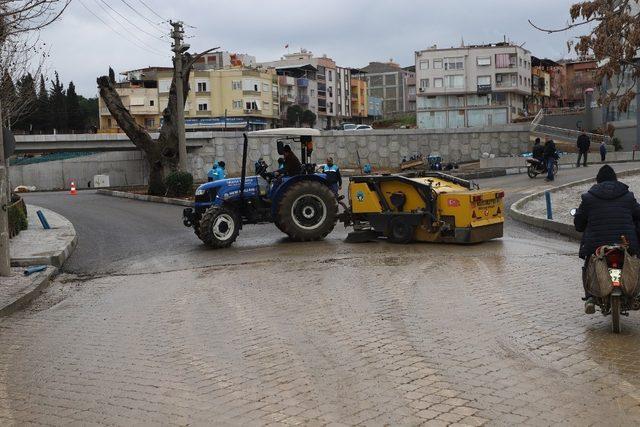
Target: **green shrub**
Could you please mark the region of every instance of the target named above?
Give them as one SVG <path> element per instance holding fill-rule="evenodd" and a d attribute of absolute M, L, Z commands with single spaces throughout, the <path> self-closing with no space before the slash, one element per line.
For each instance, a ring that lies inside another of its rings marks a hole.
<path fill-rule="evenodd" d="M 622 143 L 621 142 L 619 138 L 615 137 L 613 139 L 612 137 L 611 143 L 614 147 L 615 151 L 622 151 L 623 149 Z"/>
<path fill-rule="evenodd" d="M 9 233 L 12 237 L 17 235 L 20 231 L 28 229 L 28 224 L 25 207 L 23 203 L 19 199 L 14 203 L 8 206 L 8 211 Z"/>
<path fill-rule="evenodd" d="M 186 172 L 177 171 L 171 173 L 165 178 L 166 192 L 167 196 L 172 197 L 183 197 L 191 195 L 193 186 L 193 177 L 190 173 Z"/>

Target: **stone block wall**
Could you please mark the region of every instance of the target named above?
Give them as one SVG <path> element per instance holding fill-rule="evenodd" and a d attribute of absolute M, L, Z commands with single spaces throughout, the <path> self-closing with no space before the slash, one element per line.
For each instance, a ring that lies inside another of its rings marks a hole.
<path fill-rule="evenodd" d="M 483 153 L 495 154 L 495 157 L 517 155 L 527 150 L 529 139 L 529 129 L 527 125 L 510 125 L 500 127 L 480 129 L 459 129 L 443 130 L 438 132 L 416 129 L 359 131 L 355 132 L 333 131 L 322 132 L 322 136 L 314 138 L 314 150 L 312 158 L 315 163 L 324 163 L 326 157 L 331 156 L 342 169 L 358 168 L 358 156 L 362 164 L 370 163 L 376 169 L 398 168 L 402 158 L 420 153 L 424 156 L 432 154 L 442 156 L 444 160 L 460 162 L 478 160 Z M 203 147 L 190 152 L 189 159 L 190 168 L 196 180 L 203 180 L 214 161 L 224 160 L 227 166 L 228 173 L 235 175 L 240 173 L 242 157 L 242 133 L 211 133 L 212 137 Z M 249 137 L 248 163 L 253 174 L 253 163 L 262 156 L 272 167 L 277 164 L 276 144 L 274 137 Z M 294 152 L 298 153 L 299 147 L 292 145 Z"/>

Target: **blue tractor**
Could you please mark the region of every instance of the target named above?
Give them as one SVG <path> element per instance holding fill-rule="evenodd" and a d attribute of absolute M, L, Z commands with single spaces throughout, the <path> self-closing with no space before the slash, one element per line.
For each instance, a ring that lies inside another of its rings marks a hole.
<path fill-rule="evenodd" d="M 321 134 L 318 130 L 305 128 L 283 128 L 251 132 L 244 135 L 241 177 L 220 180 L 203 184 L 196 189 L 194 208 L 188 208 L 183 210 L 183 222 L 185 226 L 194 228 L 195 233 L 204 243 L 213 248 L 222 248 L 230 246 L 236 239 L 242 226 L 246 224 L 273 223 L 293 241 L 309 241 L 322 239 L 332 231 L 338 219 L 338 201 L 332 190 L 325 174 L 316 173 L 316 165 L 310 161 L 313 150 L 313 137 Z M 282 155 L 288 150 L 287 145 L 294 150 L 300 146 L 300 158 L 302 165 L 300 173 L 288 175 L 279 171 L 269 172 L 266 166 L 257 171 L 257 176 L 247 176 L 247 163 L 248 137 L 269 136 L 276 138 L 278 155 Z"/>

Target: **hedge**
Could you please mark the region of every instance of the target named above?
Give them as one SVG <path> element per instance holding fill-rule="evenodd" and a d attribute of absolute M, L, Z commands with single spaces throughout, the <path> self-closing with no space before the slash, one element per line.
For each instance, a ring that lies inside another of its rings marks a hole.
<path fill-rule="evenodd" d="M 26 206 L 23 199 L 16 195 L 12 196 L 12 204 L 9 205 L 8 209 L 9 231 L 10 238 L 12 238 L 19 234 L 21 230 L 26 230 L 28 226 Z"/>

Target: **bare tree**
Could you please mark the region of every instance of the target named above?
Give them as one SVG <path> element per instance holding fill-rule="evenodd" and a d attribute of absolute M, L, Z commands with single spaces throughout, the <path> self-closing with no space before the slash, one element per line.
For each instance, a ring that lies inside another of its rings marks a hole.
<path fill-rule="evenodd" d="M 28 49 L 31 43 L 38 40 L 38 31 L 54 22 L 66 9 L 72 0 L 0 0 L 0 56 L 1 76 L 8 75 L 12 82 L 14 77 L 10 76 L 11 71 L 26 69 L 28 64 L 32 64 L 33 52 Z M 0 131 L 0 206 L 3 206 L 0 210 L 0 276 L 6 276 L 12 274 L 9 267 L 8 226 L 8 218 L 6 208 L 10 189 L 4 155 L 4 142 Z M 0 130 L 2 126 L 2 101 L 0 97 Z"/>
<path fill-rule="evenodd" d="M 168 103 L 162 114 L 163 120 L 158 139 L 154 140 L 144 127 L 138 124 L 129 111 L 125 108 L 117 91 L 115 83 L 110 79 L 108 75 L 102 76 L 97 79 L 100 95 L 118 125 L 138 148 L 144 152 L 149 166 L 149 182 L 148 193 L 154 195 L 164 195 L 166 191 L 164 179 L 168 173 L 177 170 L 179 161 L 177 115 L 176 75 L 174 74 L 170 88 Z M 214 48 L 195 55 L 183 53 L 182 69 L 184 98 L 186 101 L 189 91 L 189 75 L 195 62 L 199 60 L 202 56 L 218 48 Z M 184 108 L 183 104 L 180 108 Z"/>
<path fill-rule="evenodd" d="M 547 33 L 564 32 L 571 29 L 580 28 L 587 30 L 585 34 L 567 42 L 569 51 L 573 50 L 581 57 L 592 56 L 600 64 L 596 73 L 596 83 L 601 87 L 608 87 L 608 91 L 601 94 L 600 103 L 607 105 L 616 102 L 620 111 L 626 111 L 635 94 L 636 84 L 640 75 L 640 7 L 636 0 L 590 0 L 573 4 L 570 8 L 570 21 L 564 27 L 553 29 L 543 28 L 529 21 L 532 26 Z"/>

